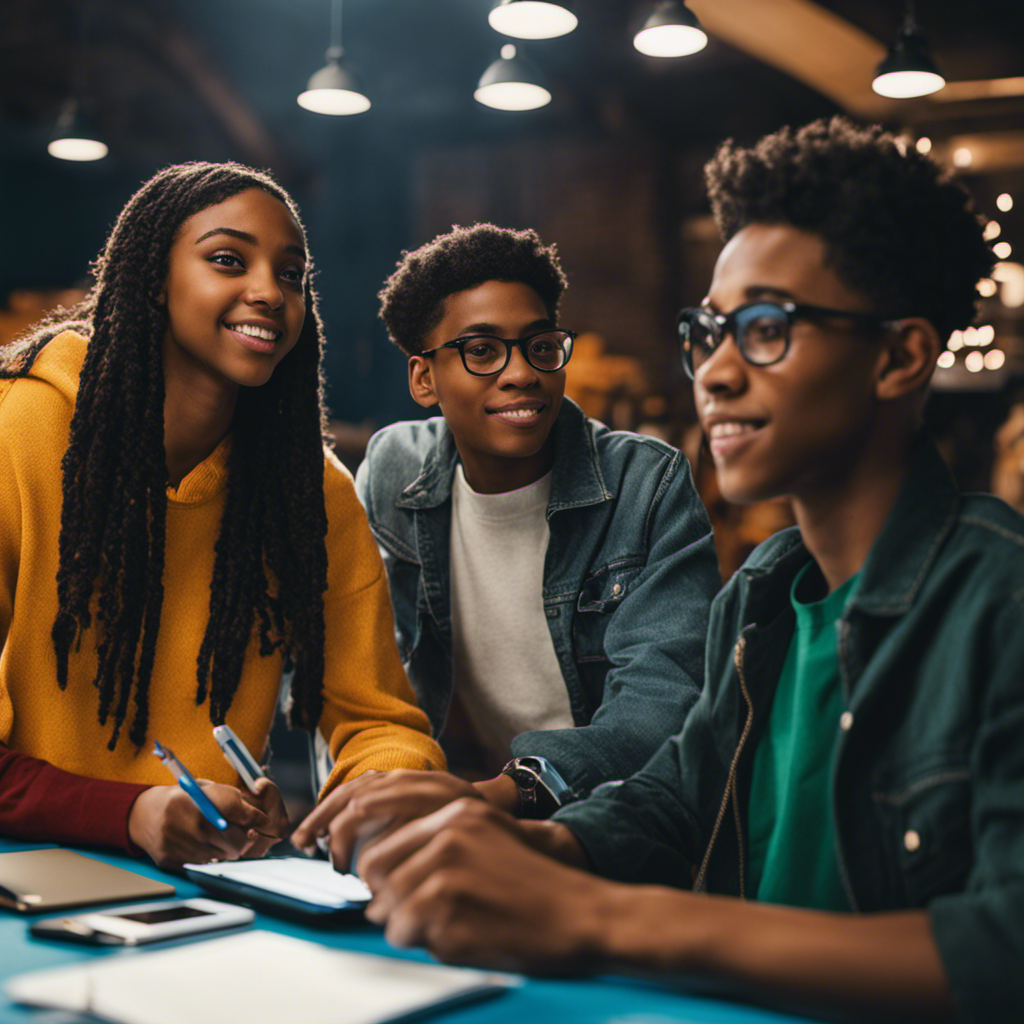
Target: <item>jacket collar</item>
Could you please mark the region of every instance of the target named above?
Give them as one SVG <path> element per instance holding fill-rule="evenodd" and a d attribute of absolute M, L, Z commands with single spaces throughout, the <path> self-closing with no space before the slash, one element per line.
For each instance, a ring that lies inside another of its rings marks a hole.
<path fill-rule="evenodd" d="M 907 475 L 895 505 L 865 562 L 860 583 L 850 605 L 870 614 L 882 616 L 902 615 L 911 607 L 943 543 L 955 524 L 959 512 L 960 497 L 953 477 L 930 439 L 920 434 L 913 447 Z"/>
<path fill-rule="evenodd" d="M 555 445 L 551 492 L 547 514 L 569 508 L 598 504 L 613 498 L 604 481 L 590 424 L 583 412 L 571 399 L 564 397 L 552 431 Z M 410 509 L 434 508 L 446 502 L 451 496 L 452 482 L 459 456 L 451 432 L 443 420 L 439 423 L 437 440 L 423 461 L 420 473 L 402 492 L 396 502 L 396 507 Z"/>
<path fill-rule="evenodd" d="M 922 434 L 918 436 L 912 447 L 906 476 L 896 501 L 861 570 L 861 580 L 848 606 L 875 616 L 897 616 L 905 613 L 912 605 L 941 546 L 956 522 L 960 498 L 953 477 L 931 440 Z M 761 613 L 775 613 L 793 578 L 810 556 L 794 527 L 777 540 L 778 548 L 770 559 L 759 566 L 741 569 L 741 583 L 749 587 L 750 606 L 755 621 L 761 621 Z"/>

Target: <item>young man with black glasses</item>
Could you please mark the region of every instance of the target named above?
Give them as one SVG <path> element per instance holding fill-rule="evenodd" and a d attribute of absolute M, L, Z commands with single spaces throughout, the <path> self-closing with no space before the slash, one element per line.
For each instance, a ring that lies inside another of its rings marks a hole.
<path fill-rule="evenodd" d="M 771 135 L 749 150 L 726 143 L 706 169 L 712 205 L 726 242 L 704 303 L 678 318 L 682 351 L 724 496 L 742 502 L 788 495 L 798 523 L 759 546 L 711 608 L 705 689 L 682 727 L 633 778 L 603 787 L 544 822 L 518 822 L 479 801 L 460 801 L 365 847 L 357 866 L 376 896 L 367 913 L 397 945 L 423 944 L 445 960 L 534 971 L 649 972 L 721 986 L 726 992 L 820 1016 L 857 1020 L 1017 1022 L 1024 1006 L 1024 519 L 995 497 L 959 494 L 943 461 L 919 428 L 926 387 L 947 336 L 974 319 L 977 283 L 994 263 L 967 195 L 935 163 L 880 128 L 858 128 L 839 118 Z"/>
<path fill-rule="evenodd" d="M 606 429 L 563 396 L 574 333 L 558 325 L 558 307 L 566 281 L 553 246 L 544 246 L 536 233 L 479 224 L 454 230 L 403 256 L 381 293 L 381 315 L 393 340 L 408 356 L 410 394 L 424 408 L 439 405 L 443 417 L 395 424 L 373 436 L 355 482 L 388 570 L 399 648 L 418 696 L 454 767 L 481 779 L 476 786 L 441 773 L 370 777 L 322 804 L 297 835 L 301 842 L 323 829 L 356 792 L 363 819 L 395 825 L 465 794 L 481 795 L 519 817 L 541 818 L 607 780 L 638 771 L 667 736 L 677 731 L 700 691 L 708 607 L 720 584 L 709 524 L 681 452 L 653 438 Z M 455 745 L 450 723 L 458 715 L 474 758 Z"/>

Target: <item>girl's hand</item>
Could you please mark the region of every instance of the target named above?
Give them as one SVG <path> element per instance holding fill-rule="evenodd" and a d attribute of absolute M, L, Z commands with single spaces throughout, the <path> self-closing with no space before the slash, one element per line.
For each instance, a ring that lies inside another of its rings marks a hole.
<path fill-rule="evenodd" d="M 257 798 L 250 796 L 250 802 L 234 787 L 199 780 L 206 794 L 231 824 L 226 831 L 221 832 L 208 822 L 185 792 L 177 785 L 153 787 L 142 792 L 135 801 L 129 815 L 128 830 L 131 841 L 149 855 L 157 866 L 166 869 L 180 868 L 184 863 L 207 863 L 213 860 L 234 860 L 248 853 L 256 844 L 274 842 L 260 836 L 258 832 L 275 833 L 270 818 L 255 802 Z M 266 794 L 267 805 L 278 814 L 272 794 Z"/>
<path fill-rule="evenodd" d="M 242 794 L 244 800 L 253 805 L 265 814 L 268 820 L 268 827 L 256 826 L 258 831 L 252 845 L 242 856 L 249 858 L 258 858 L 264 856 L 272 846 L 287 834 L 289 820 L 282 796 L 277 786 L 268 778 L 261 778 L 256 781 L 257 794 L 251 794 L 247 792 Z"/>

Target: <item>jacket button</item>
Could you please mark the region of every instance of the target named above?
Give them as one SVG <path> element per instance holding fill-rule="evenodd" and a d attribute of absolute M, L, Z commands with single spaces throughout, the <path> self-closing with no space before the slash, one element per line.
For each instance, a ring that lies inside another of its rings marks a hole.
<path fill-rule="evenodd" d="M 556 607 L 546 609 L 546 616 L 551 619 L 556 618 L 560 616 L 560 609 Z"/>
<path fill-rule="evenodd" d="M 907 851 L 912 853 L 917 851 L 921 845 L 921 838 L 919 834 L 916 830 L 911 829 L 906 832 L 903 838 L 904 846 Z"/>
<path fill-rule="evenodd" d="M 840 729 L 845 732 L 851 728 L 854 716 L 851 712 L 847 710 L 842 713 L 839 720 Z"/>
<path fill-rule="evenodd" d="M 619 595 L 622 591 L 622 585 L 619 583 L 615 583 L 612 588 L 612 595 Z"/>

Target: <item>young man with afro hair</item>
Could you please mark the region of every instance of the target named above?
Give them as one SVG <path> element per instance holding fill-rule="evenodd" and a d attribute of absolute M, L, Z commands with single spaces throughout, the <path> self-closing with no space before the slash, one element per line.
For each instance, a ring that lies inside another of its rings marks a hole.
<path fill-rule="evenodd" d="M 300 841 L 323 829 L 357 793 L 362 822 L 387 820 L 391 828 L 464 795 L 482 796 L 516 816 L 540 818 L 608 780 L 632 775 L 680 727 L 700 690 L 709 604 L 720 583 L 709 524 L 681 452 L 654 438 L 610 429 L 587 417 L 563 393 L 574 333 L 559 326 L 558 307 L 566 282 L 554 246 L 544 246 L 536 233 L 480 224 L 458 228 L 403 256 L 381 293 L 381 314 L 395 343 L 407 354 L 410 392 L 422 407 L 440 406 L 442 417 L 390 425 L 372 437 L 356 485 L 387 565 L 399 648 L 419 700 L 450 755 L 450 765 L 477 784 L 442 773 L 377 775 L 321 806 L 299 833 Z M 451 735 L 456 718 L 464 735 Z"/>
<path fill-rule="evenodd" d="M 479 801 L 462 801 L 364 846 L 357 866 L 375 895 L 368 913 L 397 945 L 423 944 L 444 960 L 542 972 L 656 973 L 821 1017 L 861 1020 L 959 1020 L 980 1024 L 1020 1021 L 1024 996 L 1024 518 L 990 495 L 961 495 L 920 423 L 929 379 L 949 333 L 972 322 L 978 283 L 994 262 L 966 192 L 929 159 L 879 127 L 861 128 L 839 118 L 775 133 L 749 149 L 726 143 L 706 168 L 712 206 L 726 242 L 703 304 L 678 317 L 681 348 L 724 496 L 739 503 L 788 495 L 798 524 L 763 543 L 722 590 L 712 606 L 705 687 L 682 727 L 632 779 L 603 787 L 544 822 L 519 822 Z"/>

